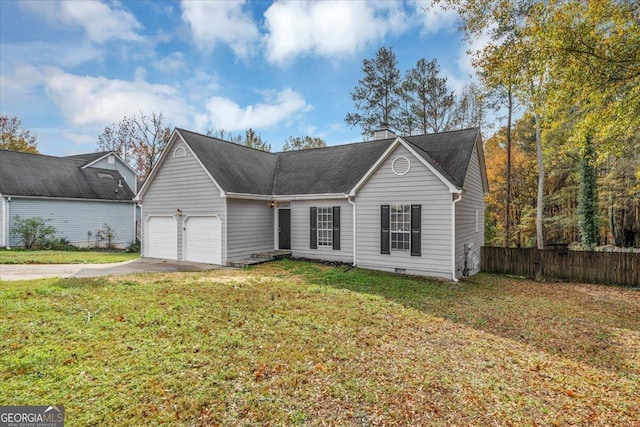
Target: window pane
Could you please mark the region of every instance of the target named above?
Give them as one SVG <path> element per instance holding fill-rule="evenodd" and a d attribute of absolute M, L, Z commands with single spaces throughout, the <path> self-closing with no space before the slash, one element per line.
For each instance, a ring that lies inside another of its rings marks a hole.
<path fill-rule="evenodd" d="M 330 207 L 319 207 L 317 210 L 317 225 L 318 245 L 323 246 L 332 246 L 333 228 L 333 209 Z"/>
<path fill-rule="evenodd" d="M 391 242 L 391 249 L 399 251 L 410 251 L 410 229 L 411 231 L 410 205 L 392 205 L 390 208 L 390 220 Z"/>

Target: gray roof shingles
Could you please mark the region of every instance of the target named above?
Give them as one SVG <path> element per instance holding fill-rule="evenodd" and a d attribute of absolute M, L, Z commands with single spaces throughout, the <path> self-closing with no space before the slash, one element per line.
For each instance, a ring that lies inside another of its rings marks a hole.
<path fill-rule="evenodd" d="M 182 129 L 177 130 L 215 180 L 227 192 L 266 195 L 347 194 L 375 163 L 396 138 L 378 140 L 306 150 L 277 153 L 268 153 Z M 469 129 L 417 136 L 403 137 L 425 161 L 429 163 L 456 187 L 462 188 L 474 145 L 479 135 L 479 128 Z"/>
<path fill-rule="evenodd" d="M 4 195 L 59 198 L 95 199 L 100 200 L 125 201 L 132 201 L 134 195 L 118 171 L 91 167 L 82 169 L 87 162 L 84 160 L 18 152 L 7 150 L 0 150 L 0 193 Z"/>

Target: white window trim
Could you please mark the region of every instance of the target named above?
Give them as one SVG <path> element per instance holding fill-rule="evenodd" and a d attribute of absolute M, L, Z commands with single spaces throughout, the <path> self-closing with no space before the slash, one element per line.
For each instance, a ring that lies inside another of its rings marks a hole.
<path fill-rule="evenodd" d="M 317 207 L 316 220 L 317 224 L 317 247 L 333 247 L 333 207 Z M 324 216 L 328 218 L 328 221 L 324 221 L 324 225 L 326 225 L 326 228 L 321 228 L 321 218 Z M 321 233 L 324 233 L 324 235 L 321 239 Z M 326 213 L 321 213 L 324 211 Z"/>
<path fill-rule="evenodd" d="M 411 204 L 406 204 L 398 203 L 390 205 L 389 217 L 390 245 L 390 250 L 397 252 L 411 252 Z M 407 247 L 399 249 L 397 245 L 400 241 L 396 241 L 396 247 L 394 249 L 394 240 L 393 238 L 394 234 L 402 234 L 407 236 Z M 403 230 L 394 230 L 394 224 L 396 226 L 401 223 L 406 225 Z M 396 221 L 393 220 L 394 216 L 394 208 L 397 210 L 400 206 L 401 212 L 395 212 Z M 397 219 L 398 215 L 402 216 L 404 220 L 398 223 Z"/>

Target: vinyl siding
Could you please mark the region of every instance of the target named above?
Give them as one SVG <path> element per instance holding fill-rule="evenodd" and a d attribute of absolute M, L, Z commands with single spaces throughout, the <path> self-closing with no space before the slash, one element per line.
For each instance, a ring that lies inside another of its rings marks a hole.
<path fill-rule="evenodd" d="M 102 228 L 106 223 L 113 228 L 115 236 L 111 244 L 122 248 L 134 239 L 134 230 L 133 203 L 88 201 L 78 200 L 33 199 L 21 198 L 13 196 L 10 204 L 9 230 L 15 226 L 15 215 L 24 218 L 39 217 L 50 220 L 46 223 L 56 228 L 56 237 L 67 239 L 70 243 L 80 246 L 94 246 L 96 242 L 96 231 Z M 21 243 L 17 236 L 10 233 L 10 244 L 15 247 Z M 106 246 L 107 241 L 99 241 L 100 246 Z M 92 233 L 90 239 L 88 235 L 89 230 Z"/>
<path fill-rule="evenodd" d="M 115 163 L 111 164 L 108 163 L 108 157 L 107 157 L 92 165 L 91 167 L 107 169 L 112 170 L 117 170 L 124 178 L 126 183 L 129 187 L 134 193 L 137 191 L 136 186 L 136 178 L 135 174 L 120 161 L 116 157 Z"/>
<path fill-rule="evenodd" d="M 451 278 L 451 256 L 452 196 L 447 187 L 425 166 L 404 147 L 399 145 L 356 194 L 357 230 L 356 264 L 361 267 L 389 271 L 404 269 L 407 274 L 415 274 Z M 411 256 L 409 252 L 391 251 L 390 255 L 381 255 L 380 250 L 380 206 L 388 204 L 422 204 L 421 233 L 421 256 Z M 397 156 L 406 156 L 410 161 L 410 170 L 407 174 L 399 176 L 394 174 L 390 166 Z"/>
<path fill-rule="evenodd" d="M 291 201 L 291 244 L 292 256 L 331 261 L 336 261 L 348 263 L 353 263 L 353 206 L 345 199 L 318 199 L 320 200 L 298 201 Z M 334 250 L 330 247 L 318 245 L 317 249 L 310 249 L 310 207 L 332 207 L 334 206 L 340 206 L 340 250 Z"/>
<path fill-rule="evenodd" d="M 228 239 L 228 260 L 231 261 L 246 258 L 255 253 L 270 251 L 274 250 L 274 209 L 270 207 L 270 202 L 266 201 L 260 201 L 236 199 L 227 199 L 227 207 L 228 223 L 227 227 Z"/>
<path fill-rule="evenodd" d="M 480 249 L 484 244 L 484 196 L 478 154 L 476 145 L 473 152 L 465 179 L 464 192 L 461 200 L 456 205 L 456 243 L 455 247 L 456 253 L 456 276 L 461 277 L 463 273 L 465 256 L 464 251 L 464 245 L 468 244 L 470 248 L 467 264 L 470 270 L 469 275 L 476 274 L 480 269 Z M 478 226 L 476 232 L 476 209 L 478 212 Z"/>
<path fill-rule="evenodd" d="M 222 264 L 226 262 L 227 258 L 226 247 L 226 203 L 219 190 L 208 175 L 183 142 L 178 140 L 171 149 L 143 197 L 142 201 L 141 220 L 142 253 L 144 254 L 146 220 L 149 216 L 158 215 L 176 216 L 177 208 L 182 210 L 182 217 L 177 217 L 178 253 L 178 259 L 182 260 L 182 245 L 183 223 L 184 218 L 188 216 L 207 215 L 217 215 L 222 223 Z M 181 145 L 186 151 L 186 157 L 173 157 L 174 150 Z"/>

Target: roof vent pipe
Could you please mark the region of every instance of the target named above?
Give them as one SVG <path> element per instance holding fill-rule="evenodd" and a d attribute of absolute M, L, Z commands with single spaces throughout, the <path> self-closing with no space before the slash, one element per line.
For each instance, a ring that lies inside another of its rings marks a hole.
<path fill-rule="evenodd" d="M 385 122 L 383 122 L 380 129 L 374 131 L 374 140 L 378 140 L 394 138 L 397 137 L 395 133 L 389 129 L 389 124 Z"/>

